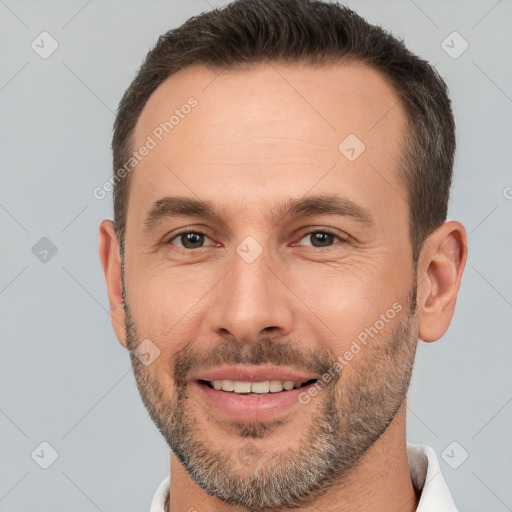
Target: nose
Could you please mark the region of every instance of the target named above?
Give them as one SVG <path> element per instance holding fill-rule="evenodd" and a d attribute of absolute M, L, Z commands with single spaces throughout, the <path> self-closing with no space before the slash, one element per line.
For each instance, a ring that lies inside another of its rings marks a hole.
<path fill-rule="evenodd" d="M 208 323 L 209 330 L 218 336 L 227 338 L 234 337 L 241 343 L 249 343 L 254 342 L 263 337 L 282 337 L 290 334 L 293 324 L 293 311 L 290 304 L 291 296 L 284 283 L 286 279 L 282 265 L 274 264 L 264 251 L 258 258 L 250 263 L 245 260 L 235 251 L 230 261 L 231 269 L 216 289 L 216 293 L 208 310 Z"/>

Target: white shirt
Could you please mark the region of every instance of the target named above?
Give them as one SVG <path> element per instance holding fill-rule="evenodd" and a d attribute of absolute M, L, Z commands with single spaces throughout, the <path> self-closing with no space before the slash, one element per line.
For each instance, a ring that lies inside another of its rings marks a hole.
<path fill-rule="evenodd" d="M 437 458 L 433 449 L 430 446 L 407 443 L 408 451 L 409 464 L 413 485 L 417 490 L 421 490 L 421 494 L 418 506 L 415 512 L 458 512 L 441 472 Z M 150 512 L 165 512 L 164 508 L 166 500 L 169 494 L 170 484 L 170 478 L 168 475 L 160 484 L 153 498 L 151 506 Z"/>

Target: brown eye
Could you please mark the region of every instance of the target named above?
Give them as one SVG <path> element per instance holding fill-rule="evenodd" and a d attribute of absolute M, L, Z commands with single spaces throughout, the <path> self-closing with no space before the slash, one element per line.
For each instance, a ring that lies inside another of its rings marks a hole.
<path fill-rule="evenodd" d="M 328 231 L 315 231 L 309 233 L 302 238 L 300 242 L 304 241 L 309 239 L 310 243 L 300 244 L 303 245 L 308 245 L 319 248 L 332 246 L 335 241 L 341 239 L 336 235 Z"/>
<path fill-rule="evenodd" d="M 168 242 L 172 245 L 176 245 L 185 249 L 195 249 L 203 247 L 204 243 L 206 239 L 211 240 L 207 236 L 201 233 L 197 232 L 185 232 L 177 235 Z"/>

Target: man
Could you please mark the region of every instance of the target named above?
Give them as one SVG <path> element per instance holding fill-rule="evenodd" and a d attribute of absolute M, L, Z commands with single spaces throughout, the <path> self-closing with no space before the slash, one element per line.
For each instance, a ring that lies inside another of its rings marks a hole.
<path fill-rule="evenodd" d="M 455 145 L 454 122 L 444 82 L 429 64 L 410 53 L 399 41 L 342 6 L 310 0 L 242 0 L 193 18 L 160 38 L 121 101 L 114 128 L 114 221 L 103 221 L 100 228 L 100 255 L 107 283 L 113 325 L 119 342 L 128 349 L 142 400 L 171 449 L 170 472 L 153 497 L 152 511 L 398 511 L 456 511 L 431 447 L 406 444 L 406 400 L 418 339 L 431 343 L 442 336 L 450 324 L 466 260 L 467 240 L 463 225 L 446 219 Z"/>

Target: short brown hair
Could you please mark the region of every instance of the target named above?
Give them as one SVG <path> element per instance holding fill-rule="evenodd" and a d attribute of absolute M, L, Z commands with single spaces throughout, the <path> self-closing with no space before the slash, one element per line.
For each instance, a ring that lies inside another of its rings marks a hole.
<path fill-rule="evenodd" d="M 445 82 L 429 63 L 410 52 L 403 43 L 382 28 L 372 25 L 347 7 L 317 0 L 236 0 L 228 5 L 190 18 L 181 26 L 162 35 L 146 57 L 136 76 L 122 97 L 115 120 L 112 144 L 114 174 L 126 164 L 132 151 L 132 136 L 138 119 L 149 97 L 162 82 L 179 70 L 198 63 L 219 70 L 237 69 L 265 62 L 280 62 L 319 65 L 344 60 L 361 62 L 381 73 L 393 86 L 407 114 L 408 128 L 398 172 L 408 187 L 410 210 L 410 236 L 415 263 L 425 238 L 446 220 L 455 148 L 455 125 Z M 114 224 L 123 255 L 129 181 L 129 175 L 114 182 Z"/>

